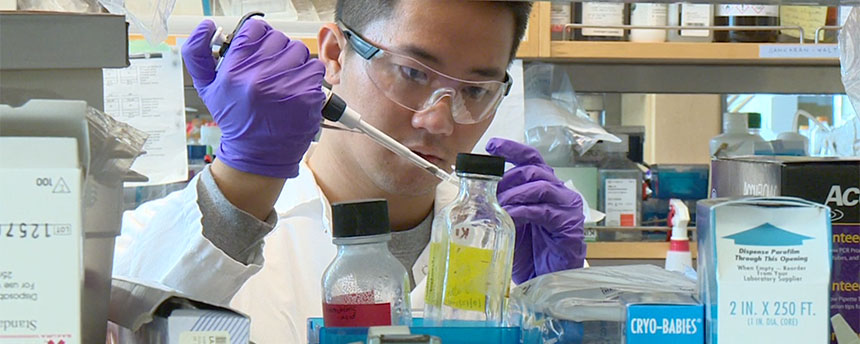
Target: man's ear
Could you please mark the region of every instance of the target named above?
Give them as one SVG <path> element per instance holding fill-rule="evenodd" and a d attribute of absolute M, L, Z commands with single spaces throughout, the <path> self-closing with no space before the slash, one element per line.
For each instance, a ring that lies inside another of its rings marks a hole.
<path fill-rule="evenodd" d="M 325 79 L 329 84 L 334 85 L 339 84 L 347 43 L 343 33 L 337 25 L 333 23 L 329 23 L 321 26 L 318 36 L 319 48 L 318 57 L 324 64 L 326 68 Z"/>

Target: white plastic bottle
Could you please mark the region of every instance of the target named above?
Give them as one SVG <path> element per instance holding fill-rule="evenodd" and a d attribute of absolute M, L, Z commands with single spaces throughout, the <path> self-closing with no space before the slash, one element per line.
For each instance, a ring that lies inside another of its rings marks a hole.
<path fill-rule="evenodd" d="M 750 112 L 752 113 L 747 113 L 748 119 L 748 131 L 750 134 L 756 136 L 752 139 L 764 141 L 764 137 L 762 129 L 762 115 L 759 113 L 754 113 Z"/>
<path fill-rule="evenodd" d="M 727 157 L 747 155 L 754 155 L 755 143 L 764 141 L 760 136 L 749 133 L 748 128 L 748 113 L 726 113 L 723 117 L 723 134 L 714 137 L 710 142 L 710 155 L 713 157 Z"/>
<path fill-rule="evenodd" d="M 630 13 L 630 24 L 634 26 L 667 26 L 668 5 L 663 3 L 632 3 Z M 629 38 L 631 42 L 666 42 L 666 30 L 662 29 L 631 29 Z"/>
<path fill-rule="evenodd" d="M 665 269 L 668 270 L 686 273 L 688 269 L 692 269 L 692 261 L 687 232 L 687 226 L 690 220 L 689 210 L 682 200 L 678 199 L 670 199 L 670 224 L 672 227 L 670 242 L 670 248 L 667 252 L 665 263 Z"/>

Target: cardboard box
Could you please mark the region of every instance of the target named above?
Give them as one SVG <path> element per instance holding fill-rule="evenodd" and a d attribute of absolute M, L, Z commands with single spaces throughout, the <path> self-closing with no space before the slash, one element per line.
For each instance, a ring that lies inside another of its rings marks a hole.
<path fill-rule="evenodd" d="M 30 99 L 60 99 L 83 100 L 96 109 L 104 110 L 104 97 L 102 68 L 123 68 L 128 66 L 128 34 L 125 16 L 114 14 L 49 12 L 43 11 L 0 11 L 0 22 L 2 26 L 2 38 L 0 42 L 0 76 L 4 90 L 1 103 L 18 106 Z"/>
<path fill-rule="evenodd" d="M 829 211 L 828 207 L 795 198 L 748 198 L 739 200 L 717 199 L 698 201 L 697 221 L 698 249 L 697 267 L 700 298 L 706 309 L 706 343 L 822 343 L 829 333 L 829 274 L 831 265 L 830 244 L 831 237 Z"/>
<path fill-rule="evenodd" d="M 832 270 L 830 294 L 831 316 L 841 314 L 852 328 L 860 329 L 860 159 L 846 159 L 799 157 L 742 157 L 744 158 L 721 159 L 712 161 L 711 186 L 712 197 L 769 196 L 787 196 L 798 197 L 830 207 L 832 224 Z M 831 330 L 830 343 L 836 344 L 835 334 Z"/>
<path fill-rule="evenodd" d="M 81 194 L 83 178 L 78 152 L 78 139 L 65 137 L 0 137 L 0 211 L 0 344 L 83 343 L 82 334 L 81 302 L 84 274 L 82 255 L 82 229 Z"/>
<path fill-rule="evenodd" d="M 114 278 L 112 283 L 110 312 L 109 317 L 110 321 L 119 326 L 116 334 L 120 343 L 135 344 L 155 343 L 172 344 L 248 344 L 250 336 L 250 318 L 240 313 L 226 308 L 204 303 L 190 298 L 165 286 L 120 278 Z"/>

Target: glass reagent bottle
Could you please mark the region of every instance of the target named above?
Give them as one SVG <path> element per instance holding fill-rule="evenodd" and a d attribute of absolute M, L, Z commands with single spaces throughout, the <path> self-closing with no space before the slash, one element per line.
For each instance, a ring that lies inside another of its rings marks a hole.
<path fill-rule="evenodd" d="M 511 282 L 512 265 L 515 235 L 514 223 L 498 202 L 496 193 L 498 184 L 504 171 L 504 159 L 492 156 L 460 153 L 457 158 L 456 170 L 460 180 L 460 190 L 456 199 L 440 211 L 434 220 L 430 251 L 430 260 L 424 311 L 425 324 L 432 326 L 501 326 L 503 321 L 507 295 Z"/>
<path fill-rule="evenodd" d="M 390 252 L 387 244 L 391 237 L 389 223 L 387 201 L 382 199 L 332 204 L 332 223 L 333 243 L 338 246 L 338 253 L 325 271 L 322 278 L 323 296 L 323 318 L 326 327 L 359 327 L 401 325 L 411 326 L 410 283 L 406 269 Z"/>

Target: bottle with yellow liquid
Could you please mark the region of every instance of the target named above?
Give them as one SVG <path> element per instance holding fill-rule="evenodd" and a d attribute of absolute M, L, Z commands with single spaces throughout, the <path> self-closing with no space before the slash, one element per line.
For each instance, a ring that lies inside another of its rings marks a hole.
<path fill-rule="evenodd" d="M 430 257 L 424 313 L 425 324 L 431 326 L 502 326 L 506 304 L 506 297 L 511 281 L 512 264 L 515 235 L 513 219 L 501 208 L 496 195 L 498 183 L 504 171 L 505 159 L 493 156 L 461 153 L 457 156 L 456 171 L 460 179 L 459 194 L 455 200 L 440 211 L 434 220 L 430 248 Z"/>

